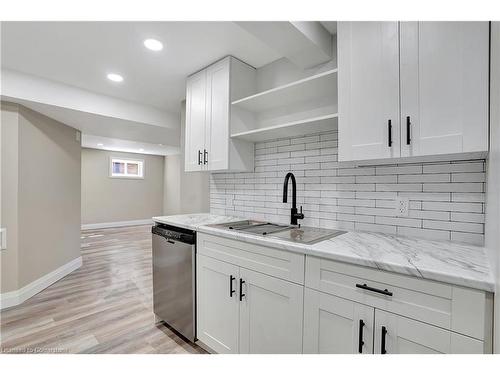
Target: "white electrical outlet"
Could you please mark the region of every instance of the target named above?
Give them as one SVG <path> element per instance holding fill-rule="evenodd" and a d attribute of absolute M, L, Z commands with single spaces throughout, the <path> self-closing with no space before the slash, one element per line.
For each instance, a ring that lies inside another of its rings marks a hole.
<path fill-rule="evenodd" d="M 397 197 L 396 200 L 396 216 L 400 216 L 407 217 L 409 214 L 409 199 L 404 197 Z"/>

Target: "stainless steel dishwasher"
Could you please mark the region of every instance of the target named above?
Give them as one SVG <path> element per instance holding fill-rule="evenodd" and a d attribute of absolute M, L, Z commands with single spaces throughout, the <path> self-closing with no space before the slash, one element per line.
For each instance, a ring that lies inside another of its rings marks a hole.
<path fill-rule="evenodd" d="M 196 232 L 182 228 L 157 223 L 152 229 L 153 275 L 153 309 L 158 319 L 162 320 L 187 339 L 194 343 L 196 335 L 195 303 L 196 271 L 195 256 Z"/>

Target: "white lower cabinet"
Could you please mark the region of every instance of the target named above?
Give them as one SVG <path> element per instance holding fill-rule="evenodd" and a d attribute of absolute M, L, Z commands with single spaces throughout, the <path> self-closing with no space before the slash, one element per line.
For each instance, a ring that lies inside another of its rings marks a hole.
<path fill-rule="evenodd" d="M 303 296 L 303 286 L 299 285 L 260 273 L 241 268 L 240 277 L 244 282 L 242 289 L 244 295 L 240 307 L 240 353 L 251 353 L 258 354 L 267 353 L 286 354 L 302 353 L 302 344 Z"/>
<path fill-rule="evenodd" d="M 203 345 L 218 353 L 267 353 L 398 354 L 449 353 L 472 354 L 492 352 L 492 293 L 336 261 L 284 251 L 250 243 L 199 233 L 197 239 L 197 337 Z"/>
<path fill-rule="evenodd" d="M 460 354 L 479 354 L 484 353 L 483 342 L 478 340 L 418 321 L 380 310 L 375 310 L 375 329 L 374 352 L 377 354 L 443 354 L 447 353 Z"/>
<path fill-rule="evenodd" d="M 479 340 L 415 320 L 321 292 L 305 288 L 304 311 L 304 353 L 317 354 L 437 354 L 479 354 L 484 353 L 484 343 Z"/>
<path fill-rule="evenodd" d="M 197 255 L 197 337 L 205 344 L 218 353 L 230 354 L 239 352 L 239 302 L 237 292 L 237 284 L 239 280 L 239 267 L 231 264 L 200 255 Z"/>
<path fill-rule="evenodd" d="M 371 354 L 373 350 L 374 308 L 328 294 L 305 288 L 304 311 L 304 353 L 316 354 Z"/>
<path fill-rule="evenodd" d="M 259 354 L 276 353 L 302 353 L 303 286 L 208 257 L 198 253 L 197 258 L 197 338 L 215 352 L 227 354 L 232 353 Z"/>

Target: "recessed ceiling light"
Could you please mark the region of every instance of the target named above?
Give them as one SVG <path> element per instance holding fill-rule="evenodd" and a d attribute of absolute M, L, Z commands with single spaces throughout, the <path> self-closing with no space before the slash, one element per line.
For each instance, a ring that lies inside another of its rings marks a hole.
<path fill-rule="evenodd" d="M 142 152 L 145 150 L 142 148 L 140 148 L 139 151 Z"/>
<path fill-rule="evenodd" d="M 163 144 L 159 143 L 158 146 L 163 146 Z"/>
<path fill-rule="evenodd" d="M 144 40 L 144 46 L 149 49 L 153 51 L 160 51 L 163 49 L 163 45 L 159 40 L 153 39 L 148 39 Z"/>
<path fill-rule="evenodd" d="M 114 73 L 109 73 L 108 75 L 107 73 L 107 78 L 112 81 L 117 82 L 121 82 L 123 81 L 123 77 L 121 75 Z"/>
<path fill-rule="evenodd" d="M 100 147 L 104 146 L 103 143 L 98 143 L 97 146 L 101 146 Z"/>

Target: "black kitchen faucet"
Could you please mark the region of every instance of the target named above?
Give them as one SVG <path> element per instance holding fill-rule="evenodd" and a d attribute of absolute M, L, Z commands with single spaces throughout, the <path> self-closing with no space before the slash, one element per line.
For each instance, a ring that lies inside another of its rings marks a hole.
<path fill-rule="evenodd" d="M 297 212 L 296 201 L 296 181 L 295 176 L 290 171 L 285 177 L 283 189 L 283 203 L 287 203 L 288 189 L 288 180 L 291 179 L 292 181 L 292 197 L 291 220 L 291 225 L 298 225 L 297 219 L 304 219 L 304 215 L 302 212 L 302 205 L 300 208 L 300 213 Z"/>

